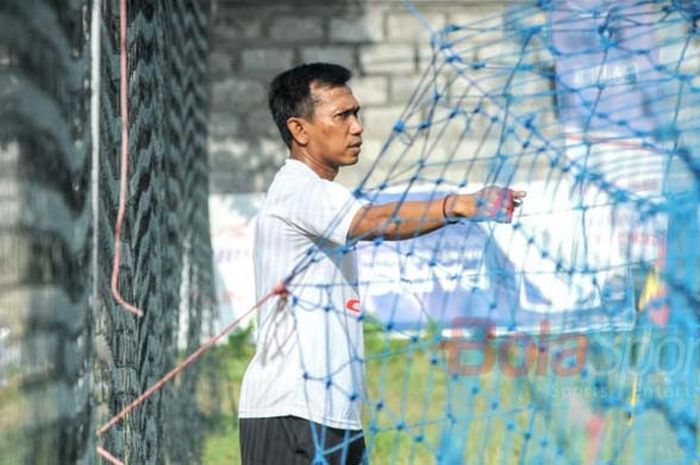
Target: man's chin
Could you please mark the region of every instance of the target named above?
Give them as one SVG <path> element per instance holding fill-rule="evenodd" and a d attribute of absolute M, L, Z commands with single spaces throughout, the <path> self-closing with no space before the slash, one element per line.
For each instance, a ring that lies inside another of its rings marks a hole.
<path fill-rule="evenodd" d="M 354 153 L 347 156 L 343 161 L 342 166 L 352 166 L 358 163 L 360 154 L 359 150 L 357 153 Z"/>

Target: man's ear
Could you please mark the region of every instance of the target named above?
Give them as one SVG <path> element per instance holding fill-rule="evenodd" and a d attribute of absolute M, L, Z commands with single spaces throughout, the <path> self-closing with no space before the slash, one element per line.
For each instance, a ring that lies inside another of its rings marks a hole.
<path fill-rule="evenodd" d="M 308 144 L 309 136 L 307 132 L 306 127 L 305 121 L 301 118 L 297 117 L 292 117 L 287 120 L 287 126 L 290 132 L 292 137 L 297 144 L 301 146 L 304 146 Z"/>

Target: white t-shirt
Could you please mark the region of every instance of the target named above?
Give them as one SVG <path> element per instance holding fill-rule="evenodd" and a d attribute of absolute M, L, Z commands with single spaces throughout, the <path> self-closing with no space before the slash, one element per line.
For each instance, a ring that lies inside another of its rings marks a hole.
<path fill-rule="evenodd" d="M 348 232 L 352 219 L 362 205 L 344 186 L 321 178 L 301 161 L 289 159 L 276 175 L 269 189 L 256 223 L 254 250 L 256 293 L 258 301 L 296 269 L 288 288 L 290 295 L 286 298 L 272 297 L 257 312 L 258 333 L 256 352 L 244 375 L 241 391 L 239 417 L 254 418 L 293 415 L 324 424 L 330 427 L 356 430 L 361 429 L 360 408 L 364 393 L 364 355 L 361 312 L 359 306 L 356 258 L 354 248 L 346 246 Z"/>

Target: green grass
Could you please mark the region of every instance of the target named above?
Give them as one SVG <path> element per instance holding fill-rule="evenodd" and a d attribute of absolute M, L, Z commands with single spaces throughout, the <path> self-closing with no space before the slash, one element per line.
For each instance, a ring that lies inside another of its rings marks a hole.
<path fill-rule="evenodd" d="M 22 459 L 27 444 L 25 427 L 23 419 L 26 415 L 26 411 L 22 410 L 28 407 L 23 400 L 16 377 L 7 377 L 12 381 L 7 385 L 0 387 L 0 465 L 15 463 L 19 463 Z"/>
<path fill-rule="evenodd" d="M 366 366 L 368 399 L 363 408 L 363 422 L 372 465 L 397 464 L 435 464 L 439 453 L 449 451 L 462 458 L 463 462 L 494 465 L 515 465 L 525 463 L 571 463 L 585 465 L 597 463 L 637 464 L 642 457 L 645 463 L 673 463 L 680 455 L 673 428 L 659 412 L 652 409 L 630 416 L 626 410 L 631 404 L 630 393 L 635 380 L 631 370 L 609 374 L 604 380 L 608 387 L 604 398 L 594 386 L 601 379 L 588 376 L 555 376 L 551 371 L 539 372 L 534 368 L 521 377 L 504 373 L 497 360 L 492 370 L 477 376 L 460 375 L 447 361 L 452 351 L 431 332 L 417 340 L 387 338 L 375 326 L 366 326 Z M 248 335 L 238 335 L 228 346 L 216 348 L 212 356 L 221 358 L 227 367 L 222 387 L 228 396 L 220 407 L 206 406 L 218 419 L 206 439 L 204 463 L 208 465 L 240 465 L 237 424 L 235 412 L 242 376 L 254 350 L 245 340 Z M 512 351 L 499 354 L 517 366 L 526 351 L 511 346 Z M 597 421 L 601 425 L 598 435 L 591 433 L 591 426 Z M 608 335 L 620 345 L 625 335 Z M 648 383 L 662 384 L 663 380 L 646 379 Z M 199 397 L 206 404 L 206 394 L 203 389 Z M 612 405 L 605 406 L 606 399 L 614 401 Z"/>
<path fill-rule="evenodd" d="M 238 435 L 237 404 L 240 393 L 240 384 L 246 368 L 254 353 L 254 346 L 248 342 L 252 330 L 250 326 L 247 330 L 238 332 L 230 337 L 227 345 L 215 348 L 206 356 L 214 358 L 224 366 L 223 375 L 219 380 L 221 392 L 221 404 L 211 405 L 208 386 L 204 384 L 200 386 L 199 399 L 204 411 L 210 420 L 210 430 L 206 437 L 203 463 L 209 465 L 240 465 L 241 461 Z"/>

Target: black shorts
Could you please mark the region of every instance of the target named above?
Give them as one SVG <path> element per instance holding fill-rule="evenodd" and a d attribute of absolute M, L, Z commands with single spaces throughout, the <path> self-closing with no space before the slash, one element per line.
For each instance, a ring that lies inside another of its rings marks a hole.
<path fill-rule="evenodd" d="M 332 428 L 297 417 L 288 416 L 284 417 L 256 418 L 240 418 L 240 438 L 242 465 L 367 465 L 364 437 L 361 430 L 347 430 Z"/>

